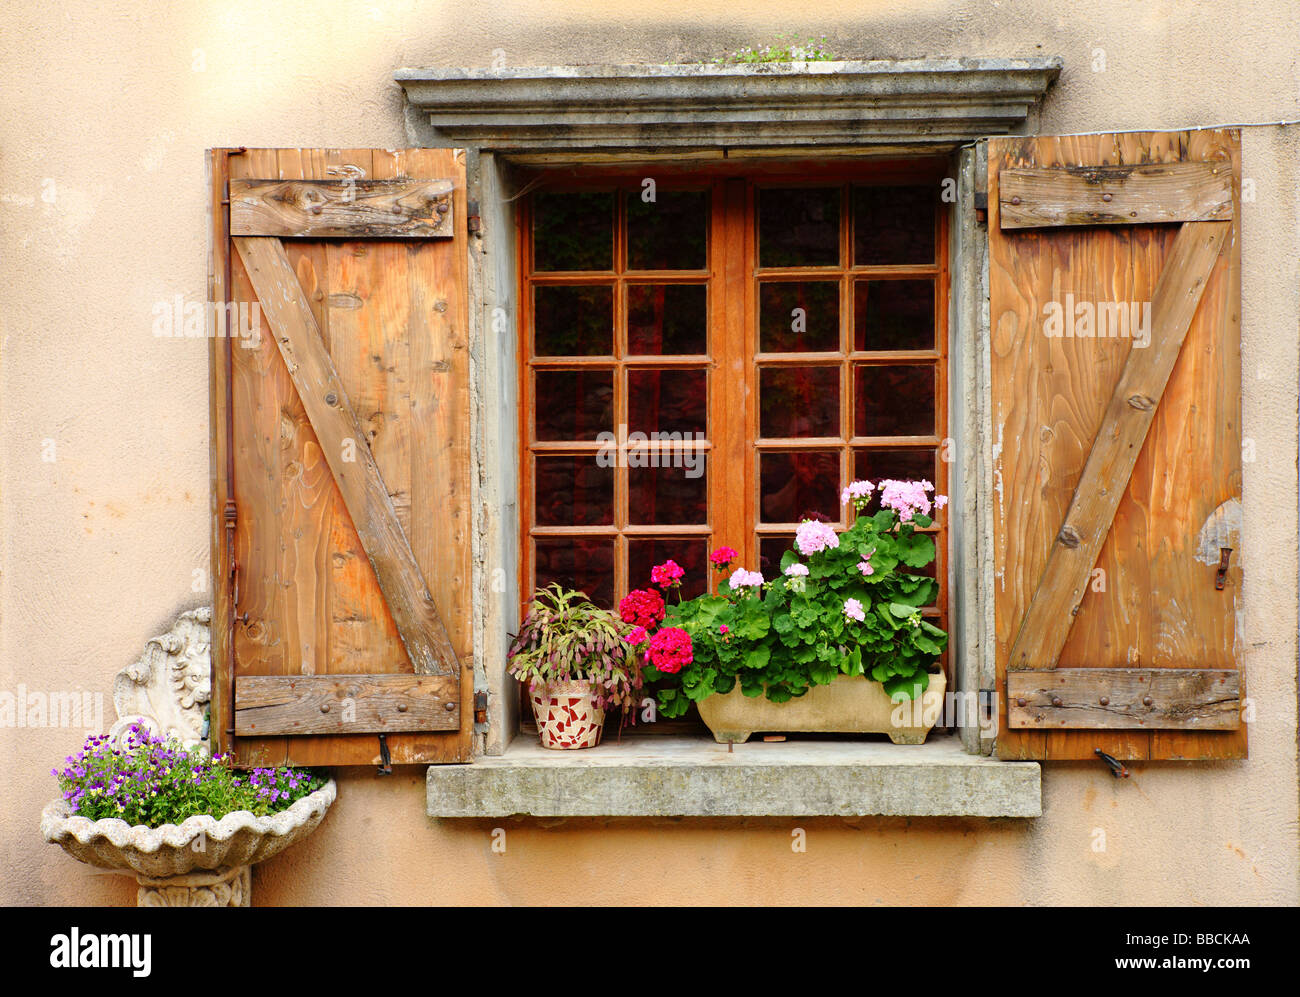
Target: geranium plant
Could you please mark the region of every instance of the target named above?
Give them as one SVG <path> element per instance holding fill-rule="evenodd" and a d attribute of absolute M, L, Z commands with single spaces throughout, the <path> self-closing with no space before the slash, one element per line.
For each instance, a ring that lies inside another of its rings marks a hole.
<path fill-rule="evenodd" d="M 163 738 L 139 724 L 132 724 L 121 747 L 106 734 L 91 735 L 78 754 L 67 757 L 64 769 L 52 769 L 74 814 L 93 820 L 116 817 L 133 826 L 159 827 L 165 824 L 178 824 L 196 815 L 209 815 L 217 819 L 237 811 L 248 811 L 259 817 L 280 811 L 325 785 L 326 779 L 312 771 L 287 767 L 235 770 L 226 755 L 209 756 L 202 744 L 187 748 L 176 740 Z"/>
<path fill-rule="evenodd" d="M 892 699 L 911 700 L 928 688 L 929 673 L 947 644 L 947 633 L 924 618 L 921 611 L 939 592 L 936 580 L 914 572 L 935 560 L 934 541 L 918 529 L 931 525 L 930 513 L 947 502 L 928 481 L 880 481 L 878 511 L 868 516 L 865 511 L 878 487 L 867 481 L 854 481 L 844 489 L 841 500 L 858 514 L 843 533 L 824 523 L 808 520 L 799 525 L 792 549 L 782 556 L 779 576 L 765 580 L 760 573 L 738 567 L 718 585 L 718 592 L 664 606 L 662 624 L 632 635 L 644 655 L 646 680 L 654 683 L 660 713 L 668 718 L 683 714 L 691 702 L 731 691 L 738 682 L 744 694 L 782 702 L 804 694 L 810 686 L 828 684 L 840 675 L 861 676 L 880 683 Z M 716 571 L 729 572 L 737 552 L 721 547 L 709 557 Z"/>
<path fill-rule="evenodd" d="M 555 583 L 535 593 L 524 620 L 509 650 L 507 671 L 535 693 L 550 683 L 583 680 L 591 683 L 594 702 L 599 708 L 620 707 L 626 712 L 642 682 L 641 670 L 636 654 L 626 639 L 629 628 L 614 614 L 593 604 L 584 593 L 566 589 Z M 653 607 L 647 607 L 645 619 L 651 620 Z"/>

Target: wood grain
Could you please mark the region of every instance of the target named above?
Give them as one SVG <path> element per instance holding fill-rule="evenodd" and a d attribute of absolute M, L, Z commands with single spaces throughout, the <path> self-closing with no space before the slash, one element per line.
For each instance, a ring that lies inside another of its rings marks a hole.
<path fill-rule="evenodd" d="M 1183 225 L 1154 292 L 1150 346 L 1132 350 L 1110 400 L 1068 509 L 1008 660 L 1009 670 L 1055 668 L 1091 577 L 1095 562 L 1124 493 L 1208 279 L 1229 229 L 1226 222 L 1192 222 Z"/>
<path fill-rule="evenodd" d="M 1105 165 L 1040 169 L 1006 169 L 1001 172 L 999 184 L 1000 226 L 1003 230 L 1076 225 L 1124 225 L 1231 219 L 1233 210 L 1231 164 L 1214 161 L 1161 163 L 1126 166 Z"/>
<path fill-rule="evenodd" d="M 1013 728 L 1044 729 L 1070 728 L 1101 729 L 1236 730 L 1241 724 L 1241 703 L 1237 670 L 1187 669 L 1064 668 L 1047 671 L 1011 672 L 1008 676 L 1009 725 Z"/>
<path fill-rule="evenodd" d="M 1131 338 L 1049 338 L 1043 334 L 1044 305 L 1072 294 L 1078 302 L 1151 301 L 1178 231 L 1171 226 L 1089 226 L 1004 232 L 1000 225 L 999 175 L 1013 169 L 1200 161 L 1232 165 L 1234 199 L 1239 198 L 1239 134 L 1228 130 L 997 139 L 989 143 L 989 278 L 992 397 L 995 657 L 999 687 L 1005 691 L 1009 654 L 1083 473 L 1085 462 L 1133 346 Z M 1240 499 L 1239 211 L 1232 211 L 1225 240 L 1097 559 L 1058 661 L 1059 668 L 1238 668 L 1236 618 L 1241 579 L 1235 553 L 1225 592 L 1214 592 L 1212 568 L 1197 558 L 1197 538 L 1205 523 Z M 1034 731 L 1007 727 L 1005 705 L 997 754 L 1011 759 L 1094 759 L 1094 747 L 1123 759 L 1245 757 L 1246 731 Z"/>
<path fill-rule="evenodd" d="M 451 238 L 454 229 L 451 195 L 454 186 L 450 180 L 377 179 L 346 178 L 339 180 L 291 179 L 233 179 L 230 190 L 230 219 L 232 236 L 370 239 L 406 239 Z"/>
<path fill-rule="evenodd" d="M 381 675 L 247 676 L 237 679 L 235 725 L 238 736 L 391 733 L 457 729 L 460 724 L 459 685 L 453 677 L 385 674 Z"/>
<path fill-rule="evenodd" d="M 417 674 L 459 674 L 459 664 L 428 588 L 408 544 L 381 475 L 368 446 L 364 445 L 365 435 L 321 338 L 314 317 L 278 238 L 236 237 L 233 241 L 266 314 L 272 338 L 278 346 L 371 563 Z"/>

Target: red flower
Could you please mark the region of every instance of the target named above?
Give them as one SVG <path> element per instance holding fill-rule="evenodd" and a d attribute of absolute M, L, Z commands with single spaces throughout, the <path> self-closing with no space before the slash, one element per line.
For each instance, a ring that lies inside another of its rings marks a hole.
<path fill-rule="evenodd" d="M 647 657 L 657 670 L 666 674 L 674 674 L 680 671 L 683 666 L 693 662 L 693 649 L 689 635 L 685 630 L 675 627 L 667 627 L 658 631 L 651 639 Z"/>
<path fill-rule="evenodd" d="M 653 583 L 661 588 L 666 589 L 679 586 L 681 578 L 684 577 L 685 571 L 671 559 L 652 568 L 651 577 Z"/>
<path fill-rule="evenodd" d="M 719 548 L 710 553 L 709 559 L 717 571 L 725 571 L 738 556 L 737 551 L 727 545 Z"/>
<path fill-rule="evenodd" d="M 619 604 L 620 617 L 624 622 L 647 629 L 654 627 L 663 619 L 665 610 L 664 600 L 660 594 L 652 589 L 638 589 L 630 592 Z"/>

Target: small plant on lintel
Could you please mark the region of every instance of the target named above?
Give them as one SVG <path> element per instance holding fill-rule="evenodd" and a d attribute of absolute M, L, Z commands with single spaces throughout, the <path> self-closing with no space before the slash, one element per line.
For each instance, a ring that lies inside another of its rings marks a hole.
<path fill-rule="evenodd" d="M 825 36 L 817 39 L 811 37 L 801 42 L 792 36 L 778 36 L 776 43 L 758 47 L 746 46 L 712 60 L 715 65 L 730 65 L 785 62 L 813 62 L 836 61 L 840 58 L 826 48 L 827 40 Z"/>
<path fill-rule="evenodd" d="M 640 657 L 626 639 L 629 627 L 611 612 L 594 605 L 583 592 L 571 591 L 556 583 L 536 592 L 508 654 L 510 674 L 528 687 L 543 746 L 557 748 L 593 747 L 600 742 L 606 708 L 618 707 L 625 718 L 634 703 L 634 692 L 641 687 Z"/>

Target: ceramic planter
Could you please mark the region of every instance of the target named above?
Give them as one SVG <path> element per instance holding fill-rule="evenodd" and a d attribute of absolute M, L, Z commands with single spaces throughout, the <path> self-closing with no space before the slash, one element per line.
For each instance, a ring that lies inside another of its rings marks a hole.
<path fill-rule="evenodd" d="M 54 801 L 42 811 L 41 828 L 46 841 L 60 846 L 77 860 L 102 868 L 136 873 L 138 906 L 249 906 L 250 864 L 269 858 L 305 837 L 319 825 L 337 795 L 334 780 L 278 813 L 261 817 L 240 810 L 217 819 L 209 815 L 196 815 L 180 823 L 151 828 L 114 818 L 95 820 L 72 814 L 66 800 Z"/>
<path fill-rule="evenodd" d="M 880 684 L 864 677 L 839 676 L 830 684 L 812 687 L 804 696 L 777 704 L 763 696 L 745 697 L 738 685 L 727 695 L 711 695 L 698 703 L 699 714 L 719 743 L 743 743 L 756 731 L 788 733 L 808 732 L 885 733 L 896 744 L 922 744 L 942 712 L 946 683 L 945 675 L 939 673 L 930 675 L 929 684 L 919 703 L 894 704 Z M 904 725 L 895 724 L 895 719 L 904 719 Z"/>
<path fill-rule="evenodd" d="M 565 749 L 593 747 L 600 743 L 603 730 L 604 710 L 595 704 L 591 683 L 584 679 L 565 682 L 552 682 L 530 694 L 542 746 L 554 749 Z"/>

